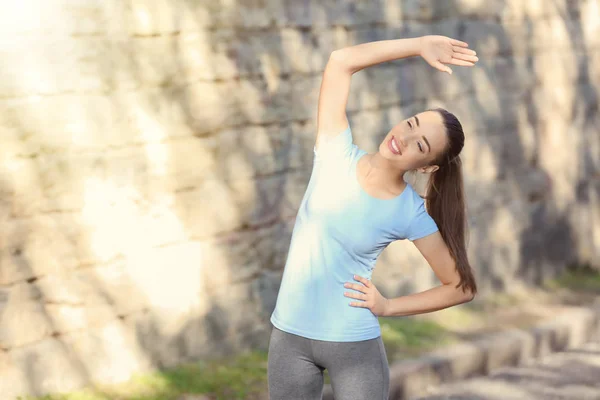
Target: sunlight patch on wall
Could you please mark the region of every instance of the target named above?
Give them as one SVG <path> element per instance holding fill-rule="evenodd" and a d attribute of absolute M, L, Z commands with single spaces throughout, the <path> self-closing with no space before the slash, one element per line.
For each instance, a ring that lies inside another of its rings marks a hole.
<path fill-rule="evenodd" d="M 203 289 L 201 274 L 203 263 L 201 247 L 194 243 L 184 243 L 187 239 L 185 228 L 177 216 L 171 210 L 171 202 L 166 196 L 163 202 L 147 204 L 136 189 L 131 187 L 116 187 L 111 183 L 95 179 L 85 181 L 85 205 L 82 211 L 83 218 L 90 227 L 91 235 L 90 245 L 99 258 L 105 259 L 113 255 L 120 255 L 126 259 L 125 268 L 151 305 L 157 309 L 177 310 L 183 312 L 203 306 L 199 294 Z M 162 246 L 158 245 L 169 239 L 177 244 Z"/>

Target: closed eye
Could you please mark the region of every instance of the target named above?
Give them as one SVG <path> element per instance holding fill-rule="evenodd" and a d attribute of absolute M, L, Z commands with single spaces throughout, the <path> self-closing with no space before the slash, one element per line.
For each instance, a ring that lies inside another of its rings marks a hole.
<path fill-rule="evenodd" d="M 413 127 L 410 121 L 407 121 L 408 124 L 411 130 L 413 129 Z"/>
<path fill-rule="evenodd" d="M 419 142 L 417 142 L 419 149 L 423 154 L 424 152 L 423 147 L 421 143 Z"/>

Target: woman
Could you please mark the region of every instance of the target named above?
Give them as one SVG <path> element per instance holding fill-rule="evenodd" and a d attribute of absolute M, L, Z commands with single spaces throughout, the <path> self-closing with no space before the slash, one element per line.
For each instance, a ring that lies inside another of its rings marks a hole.
<path fill-rule="evenodd" d="M 351 130 L 345 112 L 352 74 L 369 66 L 396 59 L 420 55 L 433 67 L 444 72 L 453 73 L 447 65 L 472 66 L 479 60 L 466 43 L 443 36 L 426 36 L 418 38 L 377 41 L 336 50 L 331 55 L 324 71 L 318 105 L 317 136 L 312 174 L 298 212 L 276 306 L 271 318 L 273 326 L 269 347 L 268 370 L 270 400 L 321 399 L 324 369 L 328 370 L 336 400 L 363 400 L 388 399 L 389 369 L 378 321 L 378 316 L 404 316 L 430 312 L 470 301 L 476 292 L 476 285 L 465 248 L 465 213 L 460 153 L 465 140 L 461 125 L 451 113 L 441 109 L 422 112 L 399 123 L 390 130 L 375 153 L 369 155 L 352 143 Z M 410 239 L 427 261 L 442 284 L 424 292 L 390 299 L 384 299 L 370 279 L 378 256 L 393 240 Z M 406 171 L 416 171 L 431 174 L 425 201 L 402 179 Z"/>

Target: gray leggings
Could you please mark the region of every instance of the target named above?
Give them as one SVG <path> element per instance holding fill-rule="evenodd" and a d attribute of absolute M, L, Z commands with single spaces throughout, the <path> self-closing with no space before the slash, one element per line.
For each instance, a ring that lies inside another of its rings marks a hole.
<path fill-rule="evenodd" d="M 389 366 L 381 337 L 357 342 L 332 342 L 309 339 L 282 331 L 273 326 L 270 339 L 268 358 L 268 383 L 270 400 L 321 400 L 324 381 L 323 372 L 326 368 L 329 373 L 335 400 L 388 400 L 389 390 Z"/>

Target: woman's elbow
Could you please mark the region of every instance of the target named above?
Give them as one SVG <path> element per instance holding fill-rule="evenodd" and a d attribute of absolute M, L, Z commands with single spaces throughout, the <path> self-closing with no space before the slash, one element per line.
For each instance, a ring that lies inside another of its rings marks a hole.
<path fill-rule="evenodd" d="M 338 49 L 331 52 L 328 61 L 328 65 L 335 65 L 336 68 L 340 68 L 352 74 L 353 72 L 350 59 L 347 52 L 343 49 Z"/>
<path fill-rule="evenodd" d="M 338 49 L 334 50 L 330 53 L 329 60 L 332 60 L 340 62 L 345 60 L 344 49 Z"/>
<path fill-rule="evenodd" d="M 451 284 L 454 289 L 454 296 L 456 303 L 456 305 L 460 304 L 467 303 L 473 300 L 475 296 L 475 293 L 471 290 L 469 288 L 463 287 L 455 282 Z"/>
<path fill-rule="evenodd" d="M 471 301 L 475 298 L 475 293 L 472 291 L 468 289 L 464 290 L 459 288 L 458 290 L 460 291 L 461 295 L 461 303 L 467 303 Z"/>

